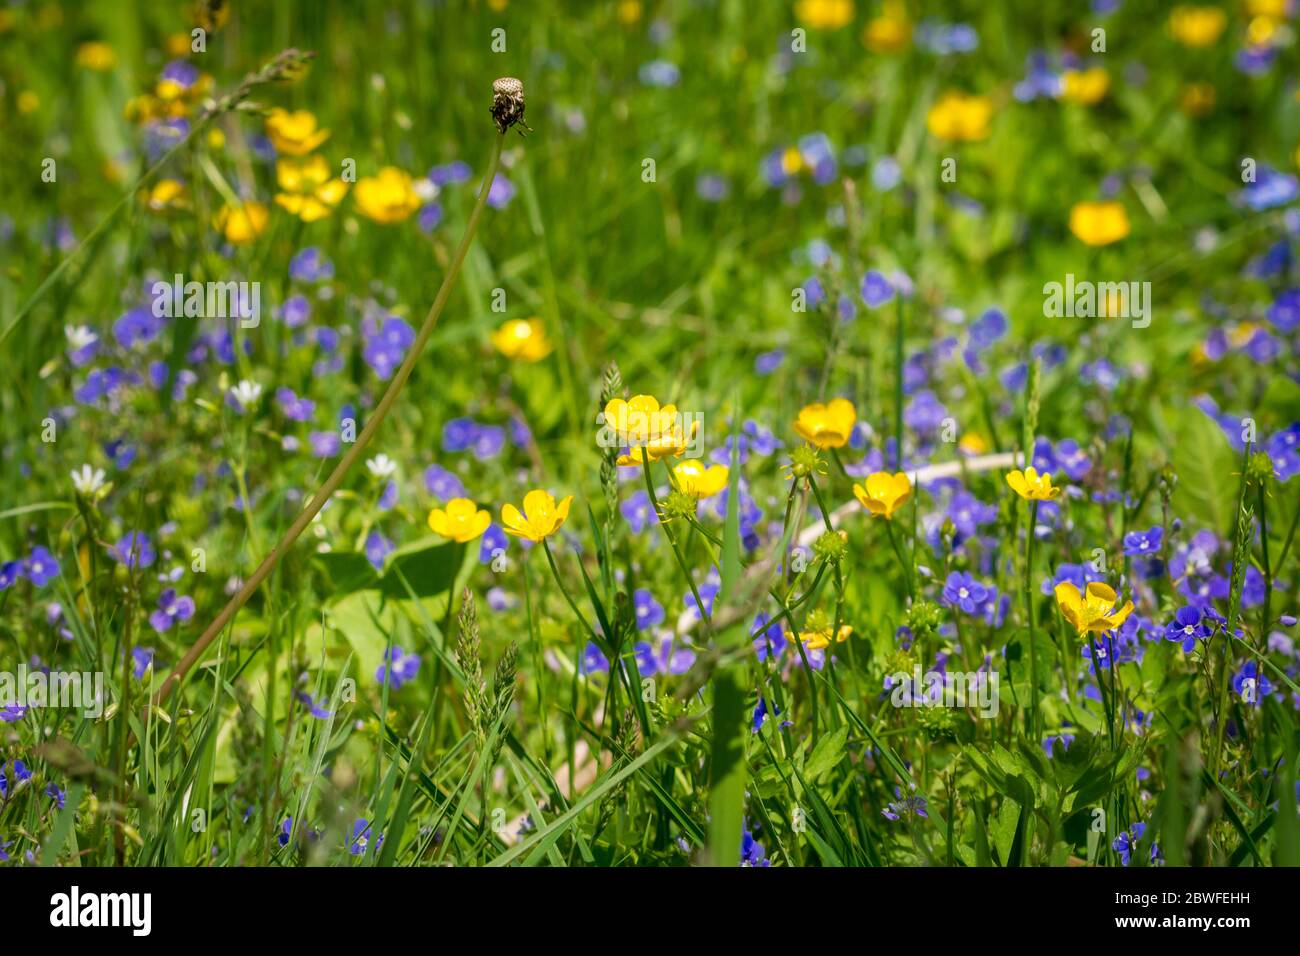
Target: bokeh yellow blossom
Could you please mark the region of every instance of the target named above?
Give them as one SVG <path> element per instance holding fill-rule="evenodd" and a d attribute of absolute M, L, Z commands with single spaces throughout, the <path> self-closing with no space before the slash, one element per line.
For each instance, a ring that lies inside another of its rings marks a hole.
<path fill-rule="evenodd" d="M 321 155 L 313 155 L 302 159 L 282 159 L 277 161 L 276 167 L 277 183 L 282 191 L 275 196 L 276 203 L 305 222 L 310 223 L 327 217 L 348 191 L 348 185 L 340 178 L 331 179 L 329 165 Z"/>
<path fill-rule="evenodd" d="M 1077 203 L 1072 207 L 1069 218 L 1069 230 L 1081 241 L 1090 246 L 1104 246 L 1123 239 L 1130 234 L 1130 224 L 1126 209 L 1121 203 L 1113 200 L 1099 201 L 1085 201 Z"/>
<path fill-rule="evenodd" d="M 506 321 L 491 334 L 491 342 L 498 352 L 507 358 L 532 363 L 538 362 L 551 353 L 552 347 L 541 320 L 535 317 L 527 319 L 515 319 Z"/>
<path fill-rule="evenodd" d="M 928 112 L 926 122 L 928 130 L 937 138 L 949 142 L 971 142 L 985 139 L 989 134 L 989 124 L 993 114 L 993 104 L 990 98 L 954 90 L 944 93 Z"/>
<path fill-rule="evenodd" d="M 307 110 L 288 111 L 282 108 L 275 108 L 270 111 L 265 122 L 266 133 L 279 154 L 295 157 L 301 157 L 312 151 L 329 137 L 329 130 L 318 129 L 317 117 Z"/>
<path fill-rule="evenodd" d="M 354 199 L 358 209 L 367 218 L 380 223 L 390 224 L 403 221 L 419 208 L 420 200 L 409 174 L 398 168 L 390 166 L 382 168 L 374 177 L 364 177 L 355 184 Z"/>
<path fill-rule="evenodd" d="M 269 214 L 266 205 L 256 202 L 247 202 L 240 205 L 225 205 L 217 214 L 215 221 L 216 228 L 232 245 L 249 245 L 265 230 Z"/>

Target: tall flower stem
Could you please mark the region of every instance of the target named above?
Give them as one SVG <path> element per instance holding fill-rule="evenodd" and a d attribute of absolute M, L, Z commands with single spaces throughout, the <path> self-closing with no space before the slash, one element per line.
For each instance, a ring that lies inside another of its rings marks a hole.
<path fill-rule="evenodd" d="M 1032 576 L 1034 537 L 1038 508 L 1038 501 L 1029 501 L 1029 520 L 1026 530 L 1026 552 L 1023 585 L 1029 640 L 1031 711 L 1026 722 L 1028 735 L 1036 739 L 1038 734 L 1038 725 L 1040 714 L 1039 691 L 1036 658 L 1035 610 L 1032 591 Z"/>
<path fill-rule="evenodd" d="M 650 470 L 650 460 L 647 452 L 643 448 L 642 455 L 643 475 L 649 499 L 665 535 L 669 542 L 678 566 L 686 580 L 705 626 L 711 631 L 712 625 L 711 617 L 704 603 L 675 535 L 661 511 Z M 671 481 L 671 468 L 669 471 Z"/>
<path fill-rule="evenodd" d="M 555 581 L 571 610 L 591 640 L 595 643 L 600 644 L 600 637 L 578 607 L 562 580 L 557 564 L 549 547 L 549 543 L 543 538 L 542 545 Z M 611 662 L 612 666 L 619 662 Z"/>
<path fill-rule="evenodd" d="M 209 625 L 168 676 L 153 698 L 153 705 L 161 704 L 201 657 L 211 643 L 247 602 L 338 488 L 382 424 L 410 376 L 436 326 L 481 220 L 490 188 L 495 177 L 505 136 L 504 129 L 494 139 L 485 173 L 476 202 L 444 278 L 416 339 L 361 433 L 275 547 Z"/>

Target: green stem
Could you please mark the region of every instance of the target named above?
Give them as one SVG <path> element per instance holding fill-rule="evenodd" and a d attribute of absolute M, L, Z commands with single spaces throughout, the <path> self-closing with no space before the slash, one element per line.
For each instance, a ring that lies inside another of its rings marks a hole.
<path fill-rule="evenodd" d="M 680 569 L 687 582 L 707 630 L 712 631 L 712 621 L 695 583 L 672 529 L 660 510 L 650 471 L 650 461 L 643 447 L 642 455 L 643 474 L 648 496 Z"/>
<path fill-rule="evenodd" d="M 591 639 L 599 645 L 601 640 L 580 610 L 564 585 L 559 573 L 558 567 L 546 539 L 542 539 L 542 544 L 555 580 L 561 592 L 573 613 L 586 631 Z M 611 667 L 621 667 L 621 663 L 617 661 L 611 661 Z"/>
<path fill-rule="evenodd" d="M 1031 711 L 1027 720 L 1027 734 L 1037 742 L 1038 736 L 1038 726 L 1040 714 L 1039 691 L 1036 659 L 1035 610 L 1032 593 L 1032 576 L 1034 535 L 1038 506 L 1038 501 L 1030 501 L 1029 520 L 1026 530 L 1026 554 L 1023 584 L 1029 635 L 1031 704 Z"/>

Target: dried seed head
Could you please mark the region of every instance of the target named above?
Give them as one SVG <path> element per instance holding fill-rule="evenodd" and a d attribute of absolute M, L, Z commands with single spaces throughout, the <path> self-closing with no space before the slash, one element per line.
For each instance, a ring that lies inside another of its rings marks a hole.
<path fill-rule="evenodd" d="M 503 77 L 495 80 L 493 84 L 493 101 L 490 111 L 501 134 L 518 123 L 522 136 L 524 131 L 530 129 L 524 120 L 525 103 L 523 84 L 519 79 L 511 77 Z"/>

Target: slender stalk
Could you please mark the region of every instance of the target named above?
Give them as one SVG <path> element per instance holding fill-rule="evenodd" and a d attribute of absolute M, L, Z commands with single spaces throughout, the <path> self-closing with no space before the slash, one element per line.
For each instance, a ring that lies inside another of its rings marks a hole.
<path fill-rule="evenodd" d="M 1259 510 L 1260 534 L 1265 590 L 1264 600 L 1262 610 L 1261 635 L 1267 638 L 1272 622 L 1271 614 L 1273 581 L 1272 569 L 1270 561 L 1266 507 L 1266 495 L 1262 481 L 1257 489 L 1257 497 Z"/>
<path fill-rule="evenodd" d="M 678 566 L 687 582 L 700 614 L 701 618 L 707 629 L 712 630 L 711 617 L 696 585 L 692 574 L 669 523 L 664 517 L 660 509 L 650 470 L 650 460 L 647 452 L 643 449 L 642 460 L 644 480 L 652 507 L 659 519 L 660 525 L 669 542 Z M 671 468 L 669 471 L 671 481 Z"/>
<path fill-rule="evenodd" d="M 1036 740 L 1040 709 L 1036 662 L 1035 610 L 1032 591 L 1032 571 L 1034 536 L 1038 507 L 1038 501 L 1031 501 L 1029 509 L 1029 521 L 1026 531 L 1026 553 L 1023 585 L 1029 637 L 1031 702 L 1031 711 L 1027 725 L 1027 734 Z"/>
<path fill-rule="evenodd" d="M 574 615 L 592 640 L 598 644 L 600 643 L 600 637 L 578 607 L 576 603 L 565 586 L 547 540 L 543 538 L 542 545 L 556 583 Z M 618 661 L 612 661 L 611 666 L 621 666 Z"/>
<path fill-rule="evenodd" d="M 896 326 L 895 331 L 895 383 L 894 432 L 896 444 L 895 458 L 897 470 L 903 470 L 903 396 L 905 316 L 905 298 L 900 290 L 897 299 Z"/>
<path fill-rule="evenodd" d="M 362 455 L 398 397 L 432 334 L 462 266 L 484 210 L 488 193 L 497 171 L 505 135 L 503 129 L 494 140 L 480 191 L 464 232 L 440 287 L 415 341 L 361 433 L 275 547 L 205 630 L 168 676 L 153 698 L 153 705 L 161 704 L 200 658 L 215 638 L 247 602 L 338 488 L 354 464 Z"/>
<path fill-rule="evenodd" d="M 915 598 L 915 589 L 912 571 L 912 563 L 904 555 L 901 547 L 897 539 L 892 520 L 891 518 L 885 518 L 885 524 L 889 541 L 899 563 L 903 567 L 905 574 L 905 580 L 910 600 Z"/>

